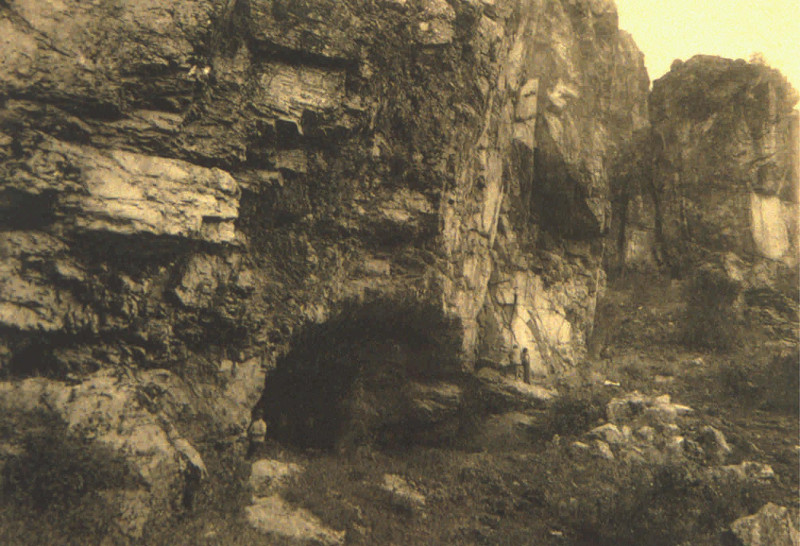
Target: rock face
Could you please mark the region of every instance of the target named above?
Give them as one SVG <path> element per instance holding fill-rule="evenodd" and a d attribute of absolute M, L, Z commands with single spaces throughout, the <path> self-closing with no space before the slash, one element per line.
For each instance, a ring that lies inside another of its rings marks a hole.
<path fill-rule="evenodd" d="M 778 546 L 791 546 L 800 542 L 800 534 L 796 529 L 788 509 L 768 502 L 759 512 L 753 515 L 741 518 L 732 523 L 731 530 L 742 545 L 749 546 L 773 545 Z"/>
<path fill-rule="evenodd" d="M 470 299 L 482 307 L 477 315 L 478 355 L 504 363 L 511 348 L 529 348 L 533 374 L 555 374 L 581 356 L 587 331 L 591 328 L 597 294 L 605 284 L 600 264 L 603 251 L 602 236 L 609 226 L 608 175 L 606 164 L 610 156 L 630 138 L 634 130 L 645 126 L 648 82 L 641 55 L 628 35 L 616 31 L 616 10 L 611 2 L 592 2 L 577 5 L 547 2 L 528 5 L 515 32 L 510 33 L 510 49 L 496 85 L 490 85 L 489 105 L 498 111 L 499 121 L 489 120 L 489 131 L 482 135 L 477 146 L 477 188 L 483 190 L 483 206 L 469 232 L 445 238 L 469 246 L 463 271 L 466 287 L 478 290 L 457 291 L 458 306 L 470 337 Z M 482 260 L 483 251 L 488 241 L 490 259 Z M 445 216 L 445 235 L 448 231 L 449 217 Z M 513 113 L 505 101 L 513 102 Z"/>
<path fill-rule="evenodd" d="M 320 320 L 337 300 L 366 293 L 410 290 L 445 307 L 463 321 L 465 356 L 528 345 L 540 361 L 560 363 L 579 355 L 602 278 L 598 265 L 608 216 L 606 156 L 644 122 L 647 82 L 641 56 L 628 36 L 618 32 L 615 7 L 610 2 L 427 2 L 381 6 L 326 2 L 234 2 L 225 9 L 213 2 L 123 3 L 112 10 L 68 1 L 43 7 L 21 0 L 4 4 L 0 16 L 4 31 L 0 113 L 4 263 L 2 313 L 7 360 L 24 372 L 26 348 L 43 332 L 99 340 L 109 350 L 131 349 L 120 360 L 166 367 L 235 345 L 240 350 L 267 341 L 278 344 L 303 320 Z M 46 339 L 40 350 L 62 371 L 70 366 L 59 354 L 65 342 Z"/>
<path fill-rule="evenodd" d="M 24 413 L 48 415 L 47 420 L 65 423 L 69 434 L 92 442 L 120 455 L 130 467 L 138 479 L 138 488 L 102 491 L 120 511 L 114 522 L 116 531 L 133 538 L 140 538 L 148 520 L 175 500 L 189 502 L 186 496 L 194 493 L 186 488 L 197 487 L 187 476 L 194 475 L 200 482 L 208 473 L 202 458 L 193 446 L 180 435 L 173 424 L 179 413 L 192 406 L 192 394 L 185 383 L 168 371 L 145 371 L 137 381 L 118 377 L 106 370 L 94 374 L 78 385 L 72 386 L 44 378 L 30 378 L 17 382 L 0 382 L 0 410 L 7 416 Z M 14 446 L 16 438 L 6 438 Z"/>
<path fill-rule="evenodd" d="M 315 515 L 304 509 L 295 507 L 285 500 L 282 495 L 292 479 L 302 474 L 304 469 L 300 465 L 271 459 L 262 459 L 253 463 L 248 485 L 253 494 L 252 504 L 244 508 L 245 518 L 250 526 L 270 537 L 287 540 L 293 543 L 331 545 L 344 544 L 345 533 L 328 528 Z"/>
<path fill-rule="evenodd" d="M 271 0 L 86 3 L 13 0 L 0 4 L 0 352 L 1 373 L 14 379 L 40 373 L 76 381 L 106 369 L 168 369 L 207 391 L 216 420 L 239 425 L 260 390 L 259 360 L 268 365 L 302 322 L 323 321 L 342 300 L 400 293 L 431 303 L 462 322 L 462 358 L 502 359 L 514 344 L 532 351 L 535 370 L 551 373 L 580 357 L 604 278 L 600 266 L 609 214 L 607 160 L 645 121 L 648 83 L 641 56 L 629 36 L 619 31 L 614 3 L 602 0 L 542 0 L 362 2 Z"/>
<path fill-rule="evenodd" d="M 253 504 L 245 509 L 246 519 L 251 526 L 269 536 L 283 539 L 302 544 L 319 544 L 325 546 L 343 545 L 345 533 L 332 530 L 324 526 L 316 516 L 301 508 L 294 508 L 277 494 L 266 497 L 258 497 Z"/>
<path fill-rule="evenodd" d="M 799 95 L 778 71 L 762 65 L 707 56 L 696 56 L 685 62 L 676 61 L 668 74 L 654 82 L 650 102 L 652 133 L 626 161 L 629 168 L 637 158 L 647 166 L 640 165 L 638 175 L 646 180 L 620 203 L 619 217 L 627 219 L 618 235 L 621 256 L 628 262 L 647 261 L 653 253 L 662 264 L 676 267 L 710 252 L 733 253 L 749 261 L 768 260 L 796 266 L 798 258 L 798 210 L 800 138 L 798 111 L 793 109 Z"/>

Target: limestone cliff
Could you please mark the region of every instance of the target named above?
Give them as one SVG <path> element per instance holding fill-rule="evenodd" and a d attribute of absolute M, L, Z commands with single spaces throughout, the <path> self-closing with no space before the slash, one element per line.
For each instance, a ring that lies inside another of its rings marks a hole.
<path fill-rule="evenodd" d="M 684 63 L 677 60 L 668 74 L 654 82 L 650 103 L 652 134 L 640 140 L 638 151 L 629 155 L 625 163 L 629 170 L 639 157 L 639 177 L 648 181 L 633 189 L 630 176 L 625 182 L 631 199 L 624 201 L 620 216 L 627 217 L 627 233 L 618 233 L 629 262 L 648 260 L 655 244 L 658 260 L 675 268 L 701 260 L 709 253 L 731 252 L 751 262 L 767 260 L 796 266 L 798 258 L 798 159 L 800 142 L 798 130 L 797 93 L 779 72 L 766 66 L 708 56 L 696 56 Z"/>
<path fill-rule="evenodd" d="M 300 323 L 323 320 L 342 300 L 397 293 L 428 302 L 461 320 L 464 360 L 503 359 L 514 344 L 531 348 L 538 371 L 552 372 L 580 357 L 604 277 L 600 266 L 609 218 L 609 158 L 646 122 L 648 79 L 632 38 L 618 30 L 616 10 L 611 0 L 230 0 L 123 1 L 114 3 L 8 1 L 0 5 L 0 369 L 7 378 L 47 375 L 53 380 L 28 379 L 25 388 L 50 393 L 37 399 L 62 399 L 52 388 L 84 392 L 58 380 L 82 381 L 90 373 L 98 388 L 121 389 L 121 397 L 148 413 L 147 424 L 164 427 L 163 415 L 208 413 L 222 427 L 244 425 L 268 365 Z M 162 450 L 172 462 L 159 484 L 180 478 L 175 431 Z M 71 424 L 72 404 L 49 404 Z M 172 392 L 192 392 L 178 402 L 160 382 L 178 382 Z M 142 369 L 164 370 L 162 379 L 138 376 Z M 120 448 L 145 468 L 134 444 Z M 4 400 L 13 405 L 17 387 L 8 386 Z M 145 392 L 147 397 L 128 396 L 128 388 Z M 108 373 L 126 376 L 114 383 Z"/>

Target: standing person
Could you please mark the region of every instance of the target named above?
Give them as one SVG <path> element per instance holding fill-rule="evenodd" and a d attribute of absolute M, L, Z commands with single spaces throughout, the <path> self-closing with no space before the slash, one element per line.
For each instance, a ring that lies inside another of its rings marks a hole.
<path fill-rule="evenodd" d="M 247 431 L 248 439 L 248 447 L 247 458 L 250 458 L 262 449 L 265 444 L 266 438 L 267 426 L 262 412 L 258 411 L 253 414 L 251 423 Z"/>
<path fill-rule="evenodd" d="M 523 379 L 526 384 L 530 384 L 531 380 L 531 374 L 530 357 L 527 346 L 522 351 L 521 356 L 521 360 L 523 371 Z"/>

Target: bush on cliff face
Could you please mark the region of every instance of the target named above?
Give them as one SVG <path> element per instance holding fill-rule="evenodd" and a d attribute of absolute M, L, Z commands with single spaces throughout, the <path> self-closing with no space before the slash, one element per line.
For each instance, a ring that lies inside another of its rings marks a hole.
<path fill-rule="evenodd" d="M 382 297 L 366 302 L 348 301 L 324 323 L 308 323 L 293 336 L 288 354 L 280 358 L 266 380 L 264 392 L 258 406 L 266 415 L 272 437 L 300 446 L 326 448 L 342 445 L 377 442 L 383 444 L 408 440 L 397 436 L 398 431 L 413 432 L 414 425 L 409 406 L 408 386 L 411 381 L 422 383 L 459 376 L 460 366 L 461 329 L 457 320 L 446 316 L 436 307 L 405 297 Z"/>
<path fill-rule="evenodd" d="M 683 341 L 687 346 L 723 351 L 731 349 L 737 341 L 740 329 L 734 307 L 736 301 L 741 291 L 741 285 L 722 268 L 708 264 L 698 268 L 688 283 L 686 291 L 686 308 L 682 336 Z"/>

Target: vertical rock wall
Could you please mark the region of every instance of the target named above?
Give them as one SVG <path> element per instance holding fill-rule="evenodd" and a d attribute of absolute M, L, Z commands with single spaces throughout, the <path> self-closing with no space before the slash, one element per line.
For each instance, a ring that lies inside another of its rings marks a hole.
<path fill-rule="evenodd" d="M 629 36 L 618 30 L 616 8 L 611 2 L 562 3 L 534 1 L 507 40 L 508 55 L 489 103 L 498 113 L 477 145 L 478 183 L 484 197 L 482 213 L 464 239 L 478 240 L 489 251 L 464 264 L 466 284 L 485 289 L 485 297 L 469 295 L 455 307 L 471 311 L 463 315 L 468 334 L 474 328 L 478 358 L 507 362 L 509 351 L 515 361 L 524 346 L 531 351 L 534 371 L 545 374 L 561 371 L 582 356 L 585 338 L 591 328 L 597 295 L 604 285 L 604 274 L 600 266 L 604 250 L 603 236 L 610 222 L 608 167 L 612 156 L 639 129 L 646 126 L 648 82 L 642 56 Z M 483 306 L 476 316 L 469 302 Z"/>
<path fill-rule="evenodd" d="M 441 302 L 464 321 L 467 358 L 517 342 L 568 356 L 581 347 L 601 278 L 598 266 L 608 215 L 606 158 L 645 118 L 647 81 L 640 55 L 628 36 L 618 31 L 614 3 L 541 1 L 348 3 L 319 1 L 123 3 L 110 7 L 66 1 L 44 5 L 18 0 L 0 7 L 3 43 L 0 111 L 4 272 L 1 308 L 3 369 L 24 375 L 33 366 L 63 374 L 110 366 L 216 366 L 225 359 L 242 361 L 280 344 L 304 320 L 322 320 L 329 306 L 346 297 L 393 291 Z"/>
<path fill-rule="evenodd" d="M 5 377 L 57 401 L 84 393 L 63 379 L 118 391 L 148 425 L 171 431 L 163 452 L 172 465 L 156 488 L 181 480 L 175 416 L 211 415 L 219 427 L 243 426 L 263 380 L 262 366 L 284 349 L 294 328 L 308 321 L 322 321 L 344 299 L 396 294 L 439 305 L 462 320 L 464 359 L 502 359 L 514 344 L 532 349 L 539 371 L 554 371 L 580 356 L 603 278 L 600 264 L 608 221 L 608 159 L 646 119 L 647 79 L 641 56 L 629 36 L 619 31 L 614 3 L 602 0 L 289 0 L 58 2 L 11 0 L 0 4 L 0 371 Z M 142 369 L 163 370 L 163 381 L 184 385 L 194 394 L 179 404 L 138 374 Z M 57 406 L 66 423 L 80 422 L 73 403 Z M 136 447 L 114 435 L 114 445 L 132 445 L 126 455 L 137 465 Z"/>
<path fill-rule="evenodd" d="M 798 112 L 793 109 L 798 99 L 797 93 L 779 72 L 766 66 L 708 56 L 697 56 L 684 63 L 677 60 L 669 73 L 654 83 L 651 99 L 652 140 L 648 143 L 648 150 L 638 152 L 649 155 L 651 171 L 645 175 L 650 179 L 650 191 L 640 192 L 637 197 L 649 211 L 659 254 L 664 262 L 674 266 L 702 259 L 707 253 L 732 252 L 750 261 L 767 260 L 796 266 L 798 258 L 797 220 L 798 208 Z M 630 246 L 636 235 L 635 228 L 623 236 Z"/>

